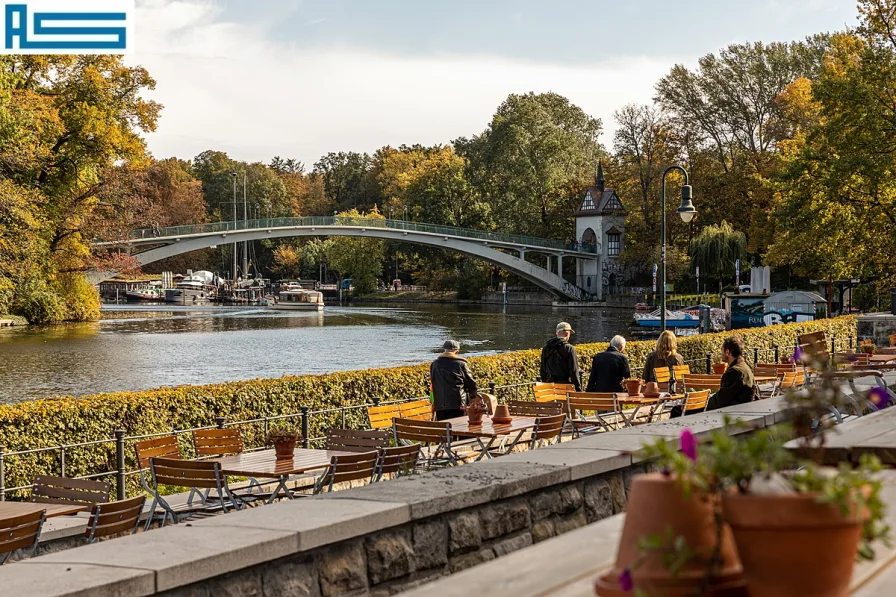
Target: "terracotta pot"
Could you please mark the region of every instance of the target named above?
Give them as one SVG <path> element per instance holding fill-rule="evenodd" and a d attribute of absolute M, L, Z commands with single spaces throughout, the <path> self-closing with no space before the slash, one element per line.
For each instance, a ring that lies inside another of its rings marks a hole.
<path fill-rule="evenodd" d="M 712 366 L 713 373 L 717 375 L 724 374 L 727 369 L 727 363 L 713 363 Z"/>
<path fill-rule="evenodd" d="M 641 386 L 642 380 L 627 380 L 625 383 L 626 390 L 629 395 L 636 396 L 640 394 L 641 390 Z"/>
<path fill-rule="evenodd" d="M 644 395 L 657 396 L 660 392 L 660 385 L 656 382 L 646 382 L 645 386 L 643 391 Z"/>
<path fill-rule="evenodd" d="M 491 418 L 494 423 L 505 424 L 511 422 L 512 418 L 510 414 L 509 407 L 506 405 L 498 405 L 495 409 L 495 411 Z"/>
<path fill-rule="evenodd" d="M 744 573 L 751 597 L 790 597 L 796 595 L 811 595 L 815 597 L 845 597 L 849 595 L 849 586 L 861 533 L 861 523 L 858 516 L 844 517 L 836 507 L 816 502 L 813 495 L 799 494 L 754 496 L 729 493 L 722 498 L 724 516 L 730 525 L 743 563 Z"/>
<path fill-rule="evenodd" d="M 652 597 L 688 597 L 697 594 L 706 574 L 706 562 L 714 550 L 716 537 L 712 498 L 695 491 L 687 498 L 674 478 L 657 473 L 635 476 L 632 481 L 623 529 L 618 548 L 614 569 L 595 580 L 595 594 L 604 597 L 631 597 L 633 593 L 623 591 L 618 582 L 619 576 L 624 569 L 631 569 L 635 588 Z M 743 597 L 747 595 L 741 568 L 727 524 L 722 530 L 721 563 L 718 575 L 704 594 L 721 597 Z M 674 537 L 683 536 L 689 547 L 702 557 L 690 559 L 674 577 L 664 564 L 662 554 L 657 552 L 642 554 L 638 548 L 639 538 L 652 535 L 666 536 L 668 528 Z M 640 563 L 632 569 L 632 564 L 639 559 Z"/>
<path fill-rule="evenodd" d="M 278 460 L 285 459 L 292 459 L 294 455 L 294 451 L 297 443 L 297 439 L 293 439 L 289 441 L 279 442 L 274 444 L 275 453 Z"/>
<path fill-rule="evenodd" d="M 481 425 L 486 409 L 482 408 L 472 407 L 467 406 L 466 413 L 468 417 L 468 423 L 471 425 Z"/>

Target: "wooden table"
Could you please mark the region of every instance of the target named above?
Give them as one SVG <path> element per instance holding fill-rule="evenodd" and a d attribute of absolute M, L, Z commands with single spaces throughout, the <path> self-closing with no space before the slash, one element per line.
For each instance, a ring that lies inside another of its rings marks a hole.
<path fill-rule="evenodd" d="M 486 458 L 492 458 L 491 449 L 499 437 L 507 436 L 517 433 L 509 449 L 513 448 L 521 438 L 524 432 L 534 428 L 536 423 L 536 417 L 520 416 L 514 416 L 509 424 L 494 424 L 489 416 L 484 416 L 481 425 L 470 425 L 467 417 L 459 417 L 443 421 L 451 423 L 451 436 L 461 438 L 474 438 L 481 449 L 476 461 Z M 490 439 L 487 445 L 482 442 L 483 438 Z"/>
<path fill-rule="evenodd" d="M 869 357 L 869 364 L 887 363 L 891 361 L 896 361 L 896 354 L 874 354 Z"/>
<path fill-rule="evenodd" d="M 858 463 L 862 454 L 872 454 L 877 456 L 885 466 L 896 467 L 896 406 L 849 421 L 826 431 L 825 444 L 820 450 L 824 464 L 834 465 L 844 462 Z M 787 443 L 786 448 L 811 456 L 803 451 L 796 439 Z"/>
<path fill-rule="evenodd" d="M 289 476 L 305 473 L 310 471 L 327 467 L 330 463 L 333 456 L 351 455 L 356 453 L 343 451 L 296 448 L 292 459 L 278 460 L 274 449 L 244 453 L 211 460 L 219 463 L 222 475 L 275 479 L 279 481 L 277 486 L 267 501 L 271 503 L 283 492 L 288 499 L 293 497 L 286 485 Z"/>
<path fill-rule="evenodd" d="M 53 504 L 26 502 L 18 502 L 2 501 L 0 504 L 0 519 L 5 518 L 27 515 L 39 511 L 44 511 L 47 519 L 60 516 L 69 515 L 88 510 L 89 505 L 77 505 Z"/>

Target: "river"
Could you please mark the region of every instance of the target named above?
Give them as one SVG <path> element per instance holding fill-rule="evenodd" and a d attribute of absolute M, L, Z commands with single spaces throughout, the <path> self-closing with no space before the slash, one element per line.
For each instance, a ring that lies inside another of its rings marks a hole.
<path fill-rule="evenodd" d="M 41 328 L 0 328 L 0 404 L 58 395 L 78 395 L 186 384 L 201 384 L 267 377 L 397 366 L 431 361 L 446 338 L 454 338 L 462 344 L 462 355 L 483 355 L 539 347 L 552 335 L 557 321 L 569 321 L 577 332 L 573 341 L 578 343 L 602 341 L 627 330 L 630 312 L 622 310 L 523 307 L 428 305 L 393 307 L 327 307 L 323 314 L 279 311 L 253 307 L 185 307 L 138 305 L 108 305 L 99 322 L 60 325 Z"/>

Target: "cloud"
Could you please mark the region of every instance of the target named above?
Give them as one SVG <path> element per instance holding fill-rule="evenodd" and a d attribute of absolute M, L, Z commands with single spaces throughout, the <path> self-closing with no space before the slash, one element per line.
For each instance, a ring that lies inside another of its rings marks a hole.
<path fill-rule="evenodd" d="M 532 63 L 491 56 L 450 55 L 420 57 L 371 52 L 357 47 L 300 48 L 270 39 L 262 23 L 246 25 L 226 21 L 219 5 L 213 1 L 153 0 L 139 4 L 137 52 L 128 60 L 145 66 L 158 83 L 152 97 L 165 105 L 157 132 L 148 136 L 150 150 L 159 158 L 173 156 L 189 158 L 208 148 L 222 150 L 239 159 L 268 161 L 274 155 L 299 158 L 309 165 L 329 151 L 372 151 L 384 145 L 446 143 L 458 137 L 475 135 L 485 128 L 498 105 L 511 93 L 555 91 L 604 121 L 604 144 L 612 145 L 612 112 L 628 102 L 649 103 L 655 82 L 670 68 L 675 59 L 625 58 L 585 65 Z M 276 15 L 265 15 L 268 22 L 276 21 Z"/>

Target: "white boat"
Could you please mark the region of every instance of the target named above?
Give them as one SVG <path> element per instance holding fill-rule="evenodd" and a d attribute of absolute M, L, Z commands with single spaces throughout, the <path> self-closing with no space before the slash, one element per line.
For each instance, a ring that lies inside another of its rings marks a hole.
<path fill-rule="evenodd" d="M 165 301 L 165 291 L 160 286 L 144 285 L 127 290 L 125 294 L 128 300 Z"/>
<path fill-rule="evenodd" d="M 194 304 L 211 302 L 217 298 L 218 277 L 211 272 L 205 271 L 198 271 L 189 275 L 180 282 L 175 289 L 170 289 L 165 291 L 165 301 L 168 302 L 182 304 Z"/>
<path fill-rule="evenodd" d="M 324 310 L 323 294 L 317 291 L 298 288 L 291 285 L 278 293 L 277 300 L 272 306 L 274 309 L 285 310 L 299 310 L 316 311 L 320 312 Z"/>
<path fill-rule="evenodd" d="M 694 328 L 699 327 L 699 318 L 689 313 L 681 311 L 672 311 L 666 310 L 666 325 L 670 328 Z M 645 327 L 660 327 L 661 323 L 660 312 L 660 308 L 650 313 L 635 313 L 634 318 L 638 326 Z"/>

